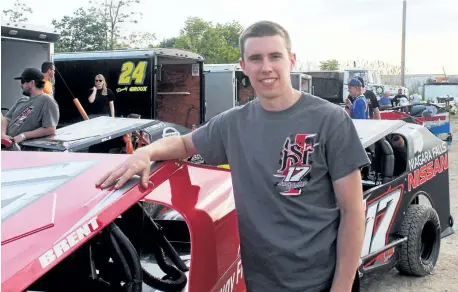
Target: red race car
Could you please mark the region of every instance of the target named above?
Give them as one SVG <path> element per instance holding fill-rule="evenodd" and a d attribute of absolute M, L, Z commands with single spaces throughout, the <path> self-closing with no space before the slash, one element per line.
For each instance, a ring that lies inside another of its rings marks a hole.
<path fill-rule="evenodd" d="M 224 169 L 215 170 L 205 166 L 189 165 L 185 163 L 171 162 L 151 166 L 150 188 L 145 190 L 140 187 L 137 180 L 132 180 L 120 190 L 107 189 L 102 190 L 95 187 L 96 179 L 103 173 L 114 167 L 126 158 L 124 155 L 110 154 L 63 153 L 11 151 L 2 153 L 2 291 L 212 291 L 245 291 L 239 251 L 239 239 L 235 213 L 230 172 Z M 148 212 L 158 204 L 177 210 L 187 221 L 151 219 Z"/>
<path fill-rule="evenodd" d="M 95 183 L 102 174 L 120 164 L 129 154 L 74 153 L 35 151 L 3 151 L 2 155 L 1 192 L 2 240 L 2 292 L 27 291 L 122 291 L 241 292 L 246 290 L 240 252 L 239 237 L 230 170 L 180 161 L 151 163 L 150 186 L 143 190 L 137 176 L 119 190 L 95 188 Z M 360 276 L 372 271 L 396 267 L 401 272 L 416 276 L 429 275 L 437 262 L 442 238 L 453 233 L 453 219 L 450 213 L 448 154 L 447 145 L 422 126 L 391 120 L 354 120 L 362 143 L 372 163 L 362 170 L 364 197 L 366 204 L 366 229 L 361 257 Z M 430 205 L 423 205 L 422 200 L 429 201 Z"/>

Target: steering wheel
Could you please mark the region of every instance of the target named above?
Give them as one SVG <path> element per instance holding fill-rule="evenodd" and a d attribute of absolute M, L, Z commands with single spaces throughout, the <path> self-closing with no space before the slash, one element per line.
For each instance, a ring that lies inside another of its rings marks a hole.
<path fill-rule="evenodd" d="M 2 138 L 1 141 L 1 148 L 2 150 L 15 151 L 21 151 L 21 148 L 18 143 L 5 138 Z"/>

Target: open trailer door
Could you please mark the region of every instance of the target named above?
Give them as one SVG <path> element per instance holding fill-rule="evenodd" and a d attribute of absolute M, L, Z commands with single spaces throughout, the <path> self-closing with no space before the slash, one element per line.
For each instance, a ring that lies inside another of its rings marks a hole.
<path fill-rule="evenodd" d="M 1 105 L 2 109 L 9 109 L 22 94 L 20 81 L 12 79 L 15 77 L 20 76 L 25 68 L 31 67 L 40 69 L 43 62 L 52 60 L 52 56 L 54 49 L 54 42 L 58 40 L 59 35 L 57 31 L 51 28 L 46 28 L 28 24 L 20 23 L 16 23 L 2 22 L 1 29 Z"/>

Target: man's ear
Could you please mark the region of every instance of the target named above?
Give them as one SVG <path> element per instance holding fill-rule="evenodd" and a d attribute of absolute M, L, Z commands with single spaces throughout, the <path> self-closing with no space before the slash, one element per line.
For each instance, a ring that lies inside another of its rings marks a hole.
<path fill-rule="evenodd" d="M 296 58 L 296 54 L 294 53 L 290 53 L 290 71 L 293 71 L 295 67 L 297 61 Z"/>

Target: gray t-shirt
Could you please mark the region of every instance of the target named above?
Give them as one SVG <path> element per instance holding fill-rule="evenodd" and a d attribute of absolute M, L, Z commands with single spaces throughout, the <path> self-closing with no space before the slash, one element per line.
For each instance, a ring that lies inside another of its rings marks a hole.
<path fill-rule="evenodd" d="M 44 94 L 33 97 L 23 96 L 19 98 L 5 116 L 8 120 L 7 135 L 13 137 L 22 133 L 35 130 L 42 127 L 47 128 L 45 127 L 57 126 L 60 114 L 57 102 L 49 94 Z"/>
<path fill-rule="evenodd" d="M 206 162 L 213 165 L 230 163 L 241 244 L 241 254 L 247 288 L 249 292 L 318 291 L 329 288 L 332 283 L 336 262 L 336 244 L 340 214 L 333 188 L 332 182 L 347 175 L 369 162 L 368 158 L 351 119 L 341 107 L 309 94 L 303 94 L 299 101 L 287 110 L 276 112 L 270 112 L 263 109 L 258 100 L 229 110 L 215 117 L 205 125 L 193 132 L 193 143 Z"/>

